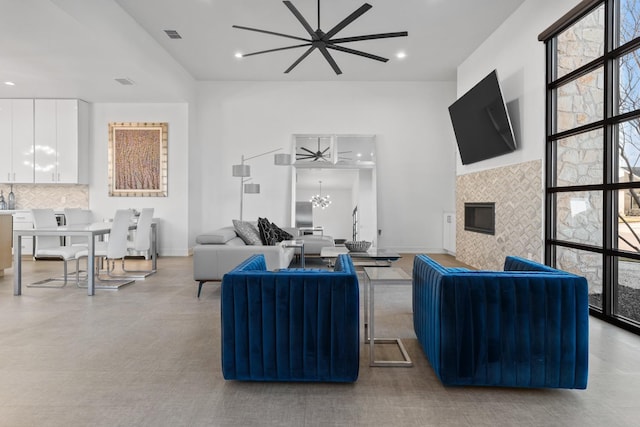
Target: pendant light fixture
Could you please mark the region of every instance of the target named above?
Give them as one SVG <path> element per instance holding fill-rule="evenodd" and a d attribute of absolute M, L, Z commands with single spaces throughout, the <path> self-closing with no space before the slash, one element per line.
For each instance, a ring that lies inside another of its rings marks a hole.
<path fill-rule="evenodd" d="M 331 204 L 330 195 L 322 196 L 322 181 L 319 181 L 319 194 L 317 194 L 310 199 L 311 202 L 313 207 L 319 207 L 323 209 L 327 207 Z"/>

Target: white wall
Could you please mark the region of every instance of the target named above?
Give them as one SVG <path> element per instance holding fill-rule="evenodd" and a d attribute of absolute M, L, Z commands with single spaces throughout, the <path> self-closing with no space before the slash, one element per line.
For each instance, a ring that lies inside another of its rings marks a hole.
<path fill-rule="evenodd" d="M 201 222 L 192 226 L 203 231 L 227 225 L 239 215 L 239 178 L 231 177 L 231 165 L 239 163 L 241 155 L 250 156 L 281 147 L 287 151 L 290 147 L 291 135 L 304 133 L 375 134 L 377 143 L 378 228 L 383 232 L 377 243 L 380 247 L 404 251 L 442 251 L 442 212 L 454 209 L 455 163 L 455 142 L 446 108 L 455 100 L 455 84 L 450 82 L 208 82 L 197 84 L 197 116 L 198 138 L 190 166 L 201 171 L 202 191 L 197 197 L 201 206 Z M 244 219 L 266 217 L 278 224 L 289 225 L 291 177 L 288 167 L 274 167 L 272 155 L 250 160 L 254 182 L 261 184 L 261 194 L 245 198 Z"/>
<path fill-rule="evenodd" d="M 457 78 L 457 89 L 458 97 L 465 93 L 495 68 L 497 71 L 499 80 L 512 123 L 518 148 L 515 152 L 468 165 L 463 166 L 457 154 L 457 174 L 460 175 L 544 158 L 545 154 L 545 46 L 536 39 L 540 33 L 581 1 L 575 0 L 528 0 L 513 14 L 458 67 Z"/>
<path fill-rule="evenodd" d="M 579 0 L 527 0 L 486 40 L 458 68 L 457 92 L 459 97 L 465 93 L 491 71 L 496 69 L 511 119 L 518 148 L 515 152 L 469 165 L 462 165 L 457 154 L 457 175 L 459 176 L 537 160 L 545 161 L 545 45 L 537 39 L 539 34 L 579 3 Z M 464 231 L 463 227 L 461 202 L 457 210 L 457 250 L 459 254 L 466 249 L 476 252 L 477 258 L 494 259 L 498 256 L 491 245 L 484 245 L 479 248 L 471 247 L 473 239 L 469 239 L 470 232 Z M 530 177 L 530 182 L 539 187 L 539 194 L 544 194 L 544 165 L 536 177 Z M 540 251 L 544 250 L 541 243 L 544 242 L 544 218 L 539 218 L 540 229 L 533 231 L 539 238 L 525 242 L 540 242 Z M 533 210 L 544 215 L 544 198 L 540 196 L 540 204 Z M 543 259 L 543 253 L 538 253 L 533 257 L 538 260 Z M 518 248 L 524 250 L 524 243 L 519 241 Z M 518 200 L 513 200 L 512 206 L 518 206 Z M 501 241 L 500 247 L 510 247 Z M 518 194 L 512 196 L 517 199 Z"/>
<path fill-rule="evenodd" d="M 189 132 L 188 103 L 156 104 L 98 103 L 92 105 L 91 158 L 89 207 L 93 210 L 95 219 L 112 218 L 116 209 L 154 207 L 154 217 L 159 218 L 159 254 L 166 256 L 187 256 L 189 247 L 188 236 L 189 220 L 188 176 L 189 166 L 188 162 Z M 168 197 L 108 197 L 108 122 L 168 122 Z"/>

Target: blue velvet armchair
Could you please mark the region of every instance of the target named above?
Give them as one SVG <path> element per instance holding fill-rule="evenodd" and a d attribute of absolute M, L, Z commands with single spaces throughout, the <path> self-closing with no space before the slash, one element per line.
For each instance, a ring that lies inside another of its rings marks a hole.
<path fill-rule="evenodd" d="M 275 271 L 267 271 L 264 256 L 255 254 L 223 277 L 221 306 L 222 320 L 222 371 L 225 379 L 260 381 L 315 381 L 352 382 L 357 379 L 359 371 L 359 290 L 357 276 L 350 257 L 346 255 L 339 255 L 333 271 L 296 269 Z"/>
<path fill-rule="evenodd" d="M 517 257 L 506 257 L 504 271 L 471 271 L 464 269 L 443 267 L 426 255 L 419 255 L 414 260 L 413 287 L 414 329 L 427 358 L 441 382 L 446 385 L 464 385 L 551 388 L 586 388 L 588 372 L 588 286 L 585 278 Z"/>

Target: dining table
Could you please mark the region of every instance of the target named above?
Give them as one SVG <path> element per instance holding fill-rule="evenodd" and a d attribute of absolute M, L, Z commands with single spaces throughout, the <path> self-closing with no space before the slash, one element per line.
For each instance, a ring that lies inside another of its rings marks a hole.
<path fill-rule="evenodd" d="M 66 225 L 55 227 L 37 228 L 13 231 L 14 249 L 14 296 L 22 295 L 22 262 L 21 245 L 23 237 L 44 236 L 72 237 L 77 236 L 85 237 L 88 243 L 87 246 L 88 253 L 87 264 L 87 272 L 93 272 L 95 268 L 95 244 L 96 238 L 102 238 L 111 231 L 112 222 L 96 222 L 91 224 L 79 225 Z M 151 228 L 151 251 L 152 268 L 155 272 L 157 268 L 157 223 L 153 220 Z M 87 293 L 89 297 L 95 295 L 95 274 L 88 274 L 87 281 Z M 129 226 L 129 230 L 136 230 L 137 224 L 133 221 Z"/>

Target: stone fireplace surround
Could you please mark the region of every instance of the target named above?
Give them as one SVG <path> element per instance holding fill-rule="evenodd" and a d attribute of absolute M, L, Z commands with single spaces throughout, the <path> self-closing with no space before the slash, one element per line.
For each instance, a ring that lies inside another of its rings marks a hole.
<path fill-rule="evenodd" d="M 458 176 L 456 186 L 456 257 L 459 261 L 480 269 L 501 270 L 507 255 L 516 255 L 542 263 L 543 252 L 543 235 L 544 191 L 542 181 L 542 160 L 537 160 Z M 464 230 L 464 203 L 482 203 L 495 201 L 495 236 Z"/>

